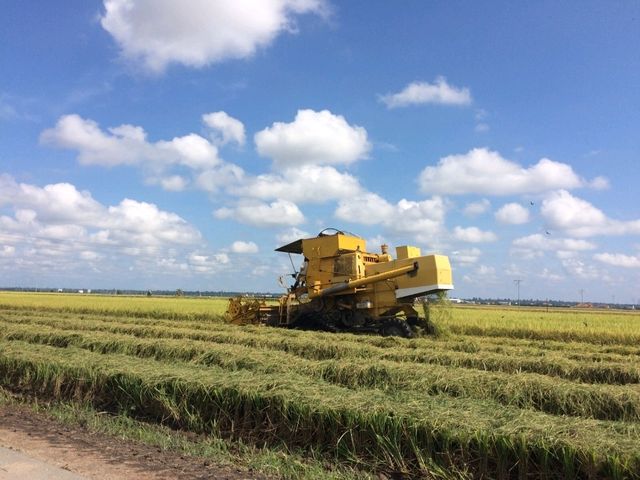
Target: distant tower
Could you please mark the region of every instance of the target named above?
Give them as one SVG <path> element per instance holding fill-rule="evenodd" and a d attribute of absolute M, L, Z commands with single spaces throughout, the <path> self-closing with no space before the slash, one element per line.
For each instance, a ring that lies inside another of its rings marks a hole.
<path fill-rule="evenodd" d="M 520 279 L 515 279 L 514 282 L 516 284 L 517 290 L 517 305 L 520 306 L 520 283 L 523 281 Z"/>

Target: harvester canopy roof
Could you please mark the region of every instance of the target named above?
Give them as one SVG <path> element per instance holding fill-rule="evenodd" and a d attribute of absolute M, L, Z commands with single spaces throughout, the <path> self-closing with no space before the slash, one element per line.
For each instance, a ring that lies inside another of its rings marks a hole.
<path fill-rule="evenodd" d="M 340 235 L 344 238 L 349 237 L 363 241 L 362 249 L 364 249 L 365 244 L 362 238 L 354 234 L 333 228 L 325 228 L 315 237 L 304 239 L 300 239 L 278 248 L 275 251 L 287 253 L 303 254 L 303 240 L 311 240 L 323 237 L 336 237 Z"/>
<path fill-rule="evenodd" d="M 275 251 L 287 253 L 302 254 L 303 251 L 302 240 L 303 239 L 299 239 L 295 241 L 283 246 L 276 249 Z"/>

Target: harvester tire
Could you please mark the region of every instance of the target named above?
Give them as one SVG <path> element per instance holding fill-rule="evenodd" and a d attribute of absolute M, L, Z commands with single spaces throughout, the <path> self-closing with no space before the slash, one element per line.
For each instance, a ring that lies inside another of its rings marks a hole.
<path fill-rule="evenodd" d="M 406 338 L 412 338 L 414 335 L 412 330 L 408 323 L 404 320 L 400 318 L 391 318 L 384 321 L 381 330 L 382 336 L 394 336 Z"/>

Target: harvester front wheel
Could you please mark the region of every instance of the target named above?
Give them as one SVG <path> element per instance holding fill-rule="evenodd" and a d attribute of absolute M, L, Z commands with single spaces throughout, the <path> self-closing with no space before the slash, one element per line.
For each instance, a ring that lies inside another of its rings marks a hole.
<path fill-rule="evenodd" d="M 406 338 L 412 338 L 414 335 L 412 330 L 408 323 L 404 320 L 400 318 L 391 318 L 384 321 L 381 328 L 381 332 L 383 336 L 394 336 Z"/>

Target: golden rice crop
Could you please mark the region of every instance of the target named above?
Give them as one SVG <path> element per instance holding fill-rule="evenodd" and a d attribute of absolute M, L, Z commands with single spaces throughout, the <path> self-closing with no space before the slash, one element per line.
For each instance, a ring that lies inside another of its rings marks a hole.
<path fill-rule="evenodd" d="M 338 461 L 419 475 L 435 465 L 454 471 L 466 470 L 483 477 L 600 478 L 640 478 L 640 351 L 638 315 L 570 310 L 455 308 L 444 320 L 450 335 L 412 339 L 302 331 L 255 326 L 240 327 L 224 323 L 220 314 L 226 304 L 224 300 L 200 299 L 0 294 L 0 387 L 29 392 L 37 398 L 84 402 L 103 410 L 198 432 L 213 432 L 257 444 L 281 443 Z"/>
<path fill-rule="evenodd" d="M 640 428 L 632 423 L 612 422 L 549 415 L 472 399 L 404 392 L 393 395 L 374 389 L 353 390 L 327 384 L 310 384 L 306 377 L 293 373 L 288 375 L 222 370 L 214 366 L 178 365 L 120 355 L 105 355 L 73 348 L 63 349 L 14 341 L 2 344 L 0 352 L 0 382 L 54 397 L 82 399 L 102 408 L 120 412 L 132 412 L 139 417 L 204 432 L 214 431 L 228 435 L 253 437 L 265 442 L 282 441 L 303 448 L 314 448 L 339 457 L 353 457 L 416 474 L 427 458 L 444 464 L 463 461 L 474 465 L 480 473 L 492 476 L 514 469 L 525 476 L 535 471 L 552 479 L 594 474 L 619 478 L 636 474 L 640 463 L 636 447 L 640 437 Z"/>

